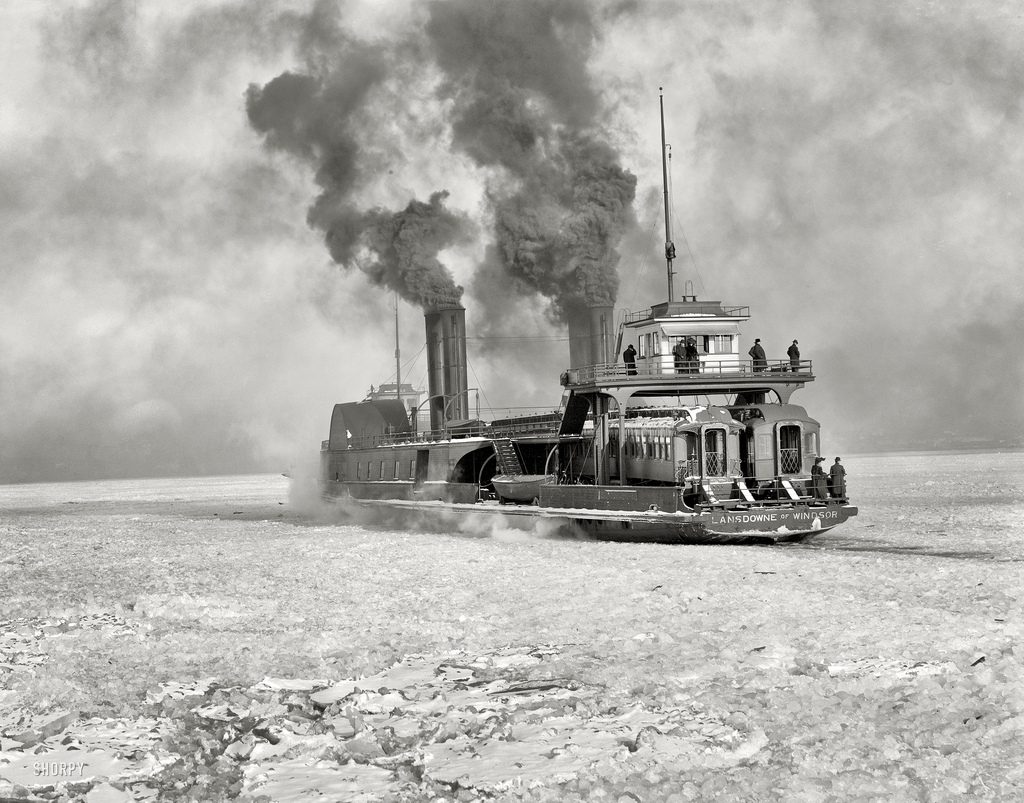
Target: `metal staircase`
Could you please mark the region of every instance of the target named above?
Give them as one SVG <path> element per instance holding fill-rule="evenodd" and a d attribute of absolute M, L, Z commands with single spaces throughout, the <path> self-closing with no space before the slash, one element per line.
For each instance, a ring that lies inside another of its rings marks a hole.
<path fill-rule="evenodd" d="M 507 439 L 496 439 L 492 441 L 499 475 L 512 476 L 520 475 L 524 473 L 520 459 L 512 440 Z"/>

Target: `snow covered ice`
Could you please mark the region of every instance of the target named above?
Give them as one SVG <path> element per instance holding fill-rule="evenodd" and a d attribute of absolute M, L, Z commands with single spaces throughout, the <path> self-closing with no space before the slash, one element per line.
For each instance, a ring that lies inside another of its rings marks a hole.
<path fill-rule="evenodd" d="M 428 531 L 352 519 L 313 503 L 309 488 L 277 476 L 0 486 L 0 798 L 47 800 L 844 800 L 1003 800 L 1024 798 L 1024 620 L 1020 576 L 1024 553 L 1024 453 L 844 456 L 858 519 L 802 545 L 763 547 L 620 544 L 591 541 L 555 531 L 522 531 L 473 520 Z"/>

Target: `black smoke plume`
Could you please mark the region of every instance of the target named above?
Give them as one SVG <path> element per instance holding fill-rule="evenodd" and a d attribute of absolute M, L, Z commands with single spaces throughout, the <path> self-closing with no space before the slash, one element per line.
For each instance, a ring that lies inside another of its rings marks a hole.
<path fill-rule="evenodd" d="M 336 62 L 318 74 L 285 72 L 261 87 L 251 84 L 245 97 L 250 125 L 264 135 L 267 148 L 288 152 L 313 166 L 320 193 L 306 215 L 310 226 L 322 232 L 332 260 L 346 268 L 359 267 L 374 283 L 398 292 L 407 301 L 427 307 L 441 299 L 458 300 L 463 291 L 437 257 L 440 250 L 462 239 L 470 228 L 466 219 L 443 206 L 448 192 L 434 192 L 427 204 L 413 199 L 403 211 L 391 212 L 380 208 L 362 209 L 356 197 L 368 167 L 360 143 L 359 115 L 377 85 L 388 75 L 386 56 L 359 43 L 340 42 Z"/>
<path fill-rule="evenodd" d="M 459 0 L 433 3 L 427 31 L 446 79 L 440 93 L 453 104 L 452 121 L 453 144 L 483 167 L 495 169 L 488 191 L 495 212 L 496 256 L 517 285 L 549 297 L 553 315 L 564 322 L 575 308 L 613 304 L 618 291 L 617 245 L 625 229 L 634 223 L 632 208 L 636 178 L 620 166 L 616 152 L 599 134 L 600 101 L 587 72 L 587 61 L 597 33 L 589 5 L 578 0 L 529 0 L 513 4 L 492 0 Z"/>

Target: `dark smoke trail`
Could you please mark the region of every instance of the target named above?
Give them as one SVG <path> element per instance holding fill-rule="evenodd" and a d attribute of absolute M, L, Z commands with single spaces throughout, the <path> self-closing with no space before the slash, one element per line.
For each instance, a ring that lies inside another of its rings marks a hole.
<path fill-rule="evenodd" d="M 524 286 L 551 299 L 553 315 L 565 321 L 570 311 L 589 304 L 613 304 L 618 288 L 616 245 L 632 221 L 636 179 L 619 165 L 617 153 L 598 137 L 599 100 L 587 74 L 587 60 L 597 32 L 587 4 L 581 1 L 530 0 L 508 4 L 495 0 L 460 0 L 433 4 L 427 30 L 447 79 L 441 94 L 453 102 L 453 144 L 483 166 L 503 169 L 502 179 L 494 178 L 488 191 L 495 210 L 497 251 L 508 273 Z"/>
<path fill-rule="evenodd" d="M 332 259 L 344 267 L 358 266 L 375 283 L 393 290 L 412 303 L 427 307 L 437 299 L 457 300 L 463 292 L 437 257 L 438 251 L 460 240 L 469 227 L 465 218 L 446 209 L 443 202 L 448 192 L 435 192 L 428 203 L 412 200 L 404 211 L 394 213 L 381 209 L 363 210 L 357 203 L 356 193 L 368 167 L 361 151 L 358 117 L 375 87 L 388 76 L 389 58 L 380 50 L 343 40 L 337 46 L 336 63 L 315 75 L 285 71 L 262 87 L 250 85 L 245 98 L 250 125 L 265 136 L 266 147 L 295 155 L 315 167 L 315 181 L 322 190 L 307 214 L 308 225 L 322 232 Z M 373 254 L 371 259 L 359 258 L 364 249 Z"/>
<path fill-rule="evenodd" d="M 458 302 L 464 288 L 455 285 L 449 272 L 437 259 L 438 251 L 461 240 L 469 226 L 465 218 L 445 208 L 443 202 L 448 192 L 434 192 L 428 204 L 414 200 L 401 212 L 393 214 L 383 210 L 373 210 L 363 217 L 368 246 L 379 258 L 363 269 L 375 283 L 396 289 L 406 298 L 424 307 L 431 307 L 443 302 Z"/>

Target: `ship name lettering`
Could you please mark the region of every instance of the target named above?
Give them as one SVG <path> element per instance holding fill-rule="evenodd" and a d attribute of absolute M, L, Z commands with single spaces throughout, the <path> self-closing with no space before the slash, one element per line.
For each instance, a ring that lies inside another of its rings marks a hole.
<path fill-rule="evenodd" d="M 764 513 L 760 514 L 729 514 L 723 515 L 721 523 L 725 523 L 729 524 L 740 523 L 775 522 L 777 518 L 775 513 Z"/>
<path fill-rule="evenodd" d="M 818 518 L 823 520 L 826 519 L 837 518 L 839 514 L 839 510 L 832 510 L 828 511 L 803 511 L 794 513 L 793 517 L 797 519 L 809 519 Z"/>
<path fill-rule="evenodd" d="M 718 523 L 725 524 L 744 524 L 780 521 L 779 515 L 775 513 L 748 513 L 746 514 L 723 514 Z M 834 509 L 829 511 L 798 511 L 783 517 L 782 521 L 788 518 L 795 520 L 809 520 L 815 518 L 823 520 L 838 518 L 840 512 Z"/>

